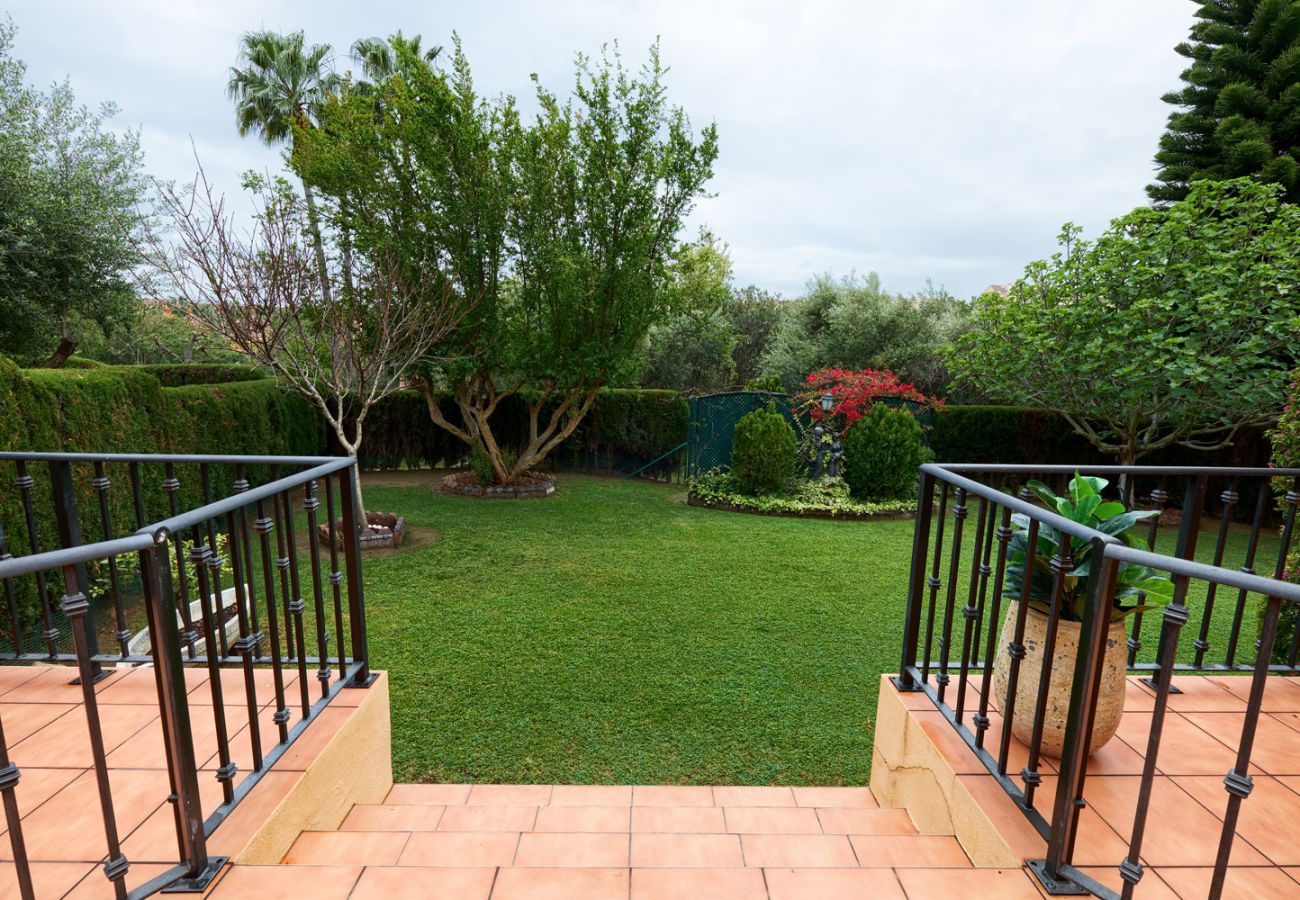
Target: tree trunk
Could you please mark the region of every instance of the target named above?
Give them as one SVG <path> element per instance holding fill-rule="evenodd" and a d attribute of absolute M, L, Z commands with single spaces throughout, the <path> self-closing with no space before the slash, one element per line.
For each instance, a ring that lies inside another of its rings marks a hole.
<path fill-rule="evenodd" d="M 54 353 L 48 358 L 44 364 L 44 368 L 61 368 L 74 353 L 78 344 L 66 337 L 63 337 Z"/>
<path fill-rule="evenodd" d="M 319 223 L 319 218 L 315 203 L 314 192 L 305 178 L 303 182 L 304 195 L 307 211 L 308 225 L 312 239 L 318 274 L 324 300 L 328 304 L 332 299 L 332 293 L 329 281 L 328 272 Z"/>

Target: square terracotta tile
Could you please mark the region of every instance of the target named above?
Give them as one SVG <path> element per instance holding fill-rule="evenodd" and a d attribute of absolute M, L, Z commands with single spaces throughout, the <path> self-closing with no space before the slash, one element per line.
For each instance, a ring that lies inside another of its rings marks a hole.
<path fill-rule="evenodd" d="M 801 868 L 846 867 L 856 866 L 858 862 L 848 838 L 842 835 L 782 835 L 746 834 L 741 836 L 745 865 L 749 867 L 797 867 Z"/>
<path fill-rule="evenodd" d="M 825 808 L 816 810 L 822 831 L 827 834 L 884 834 L 907 835 L 917 833 L 915 826 L 906 810 L 901 809 L 837 808 Z"/>
<path fill-rule="evenodd" d="M 80 863 L 38 863 L 31 863 L 30 870 L 34 892 L 37 898 L 62 897 L 83 879 L 97 877 L 107 885 L 99 867 Z M 15 867 L 12 862 L 0 862 L 0 897 L 17 898 L 21 896 Z"/>
<path fill-rule="evenodd" d="M 1157 771 L 1169 775 L 1182 775 L 1225 774 L 1235 763 L 1235 752 L 1200 726 L 1199 721 L 1207 716 L 1217 722 L 1221 719 L 1240 721 L 1240 716 L 1229 713 L 1191 714 L 1184 715 L 1167 711 L 1163 724 L 1160 748 L 1157 760 Z M 1135 751 L 1140 759 L 1146 754 L 1153 715 L 1148 713 L 1124 713 L 1116 736 Z M 1140 774 L 1140 767 L 1137 772 L 1125 774 Z"/>
<path fill-rule="evenodd" d="M 872 900 L 906 900 L 894 870 L 885 868 L 814 869 L 770 868 L 764 869 L 770 900 Z"/>
<path fill-rule="evenodd" d="M 68 893 L 63 896 L 63 900 L 112 900 L 115 896 L 114 890 L 104 874 L 101 866 L 96 866 Z M 123 883 L 129 891 L 136 889 L 172 868 L 174 864 L 141 864 L 133 860 Z M 37 897 L 44 896 L 38 892 Z"/>
<path fill-rule="evenodd" d="M 1277 865 L 1300 865 L 1300 848 L 1290 830 L 1278 827 L 1279 823 L 1300 820 L 1300 796 L 1275 779 L 1265 776 L 1254 776 L 1252 793 L 1241 802 L 1235 831 L 1239 839 L 1245 839 Z M 1221 820 L 1225 815 L 1229 799 L 1221 777 L 1205 776 L 1176 778 L 1174 782 Z"/>
<path fill-rule="evenodd" d="M 1146 867 L 1142 878 L 1135 890 L 1135 900 L 1182 900 L 1160 877 L 1157 870 Z M 1122 893 L 1125 881 L 1120 877 L 1117 864 L 1097 867 L 1080 867 L 1082 873 L 1104 885 L 1118 894 Z"/>
<path fill-rule="evenodd" d="M 1260 709 L 1266 712 L 1300 712 L 1300 679 L 1276 675 L 1268 675 L 1265 681 L 1265 689 Z M 1214 682 L 1240 700 L 1244 706 L 1248 701 L 1253 679 L 1252 675 L 1231 676 L 1227 675 L 1207 676 L 1205 680 Z"/>
<path fill-rule="evenodd" d="M 1040 900 L 1041 896 L 1028 874 L 1020 869 L 932 870 L 917 868 L 898 869 L 897 874 L 908 896 L 913 898 L 949 896 L 979 898 L 983 900 Z"/>
<path fill-rule="evenodd" d="M 36 861 L 97 861 L 107 853 L 97 781 L 93 772 L 85 771 L 23 819 L 24 833 L 29 859 Z M 110 787 L 119 834 L 128 835 L 166 801 L 169 791 L 166 772 L 147 770 L 115 770 L 110 773 Z M 0 840 L 0 858 L 9 858 L 12 853 L 9 840 Z M 68 834 L 86 835 L 84 840 L 68 841 Z"/>
<path fill-rule="evenodd" d="M 630 830 L 631 806 L 551 806 L 539 808 L 533 831 L 541 832 L 560 832 L 579 833 L 583 832 L 627 834 Z"/>
<path fill-rule="evenodd" d="M 838 807 L 851 807 L 874 808 L 879 805 L 868 787 L 793 787 L 793 791 L 797 805 L 803 807 L 831 808 Z"/>
<path fill-rule="evenodd" d="M 537 817 L 538 808 L 534 806 L 457 806 L 445 808 L 437 830 L 445 832 L 519 832 L 532 830 Z"/>
<path fill-rule="evenodd" d="M 49 671 L 49 667 L 33 665 L 29 666 L 7 665 L 0 668 L 0 698 L 18 687 L 29 682 L 34 678 Z M 33 698 L 30 702 L 36 702 Z"/>
<path fill-rule="evenodd" d="M 328 743 L 355 712 L 354 708 L 329 706 L 322 710 L 314 719 L 308 728 L 297 737 L 275 764 L 277 770 L 304 770 L 314 762 Z"/>
<path fill-rule="evenodd" d="M 675 868 L 718 868 L 739 867 L 743 865 L 740 836 L 727 834 L 670 834 L 632 833 L 631 838 L 631 867 L 636 868 L 662 867 Z"/>
<path fill-rule="evenodd" d="M 390 866 L 396 863 L 411 835 L 405 832 L 304 832 L 297 839 L 281 861 L 286 865 L 371 865 Z"/>
<path fill-rule="evenodd" d="M 632 786 L 583 785 L 555 785 L 551 791 L 550 806 L 630 806 L 632 801 Z"/>
<path fill-rule="evenodd" d="M 1128 845 L 1108 822 L 1103 819 L 1095 808 L 1090 805 L 1083 809 L 1079 819 L 1078 833 L 1075 846 L 1074 861 L 1076 865 L 1117 866 L 1119 860 L 1125 857 L 1128 851 Z M 1056 776 L 1045 776 L 1040 794 L 1041 802 L 1038 807 L 1046 815 L 1054 803 L 1059 781 Z M 1032 852 L 1025 852 L 1025 857 L 1042 857 L 1045 853 L 1045 843 L 1020 812 L 1012 806 L 1013 813 L 1030 833 L 1033 846 Z M 1090 787 L 1094 781 L 1102 781 L 1100 777 L 1088 779 L 1085 783 L 1085 796 L 1090 796 Z M 1017 853 L 1023 848 L 1017 845 Z"/>
<path fill-rule="evenodd" d="M 727 831 L 731 833 L 768 834 L 819 834 L 823 831 L 815 810 L 806 808 L 790 807 L 767 808 L 759 807 L 732 807 L 724 808 Z"/>
<path fill-rule="evenodd" d="M 1244 712 L 1246 704 L 1242 698 L 1224 686 L 1223 682 L 1228 679 L 1197 676 L 1180 676 L 1173 679 L 1173 685 L 1182 692 L 1177 694 L 1171 693 L 1169 697 L 1168 710 L 1180 712 Z M 1154 704 L 1154 690 L 1142 683 L 1141 688 L 1148 691 Z"/>
<path fill-rule="evenodd" d="M 251 866 L 235 865 L 222 875 L 216 887 L 208 896 L 214 900 L 243 900 L 253 896 L 261 900 L 300 900 L 306 896 L 316 900 L 346 900 L 361 875 L 361 867 L 337 865 L 307 866 Z"/>
<path fill-rule="evenodd" d="M 724 810 L 718 807 L 667 807 L 645 806 L 631 808 L 631 824 L 633 832 L 672 833 L 724 833 L 726 829 Z"/>
<path fill-rule="evenodd" d="M 31 734 L 24 740 L 10 744 L 11 760 L 21 768 L 25 765 L 66 768 L 88 768 L 94 764 L 90 745 L 88 723 L 84 707 L 80 707 L 58 718 Z M 157 720 L 158 714 L 156 707 L 136 705 L 106 705 L 97 707 L 105 751 L 109 754 L 137 733 Z"/>
<path fill-rule="evenodd" d="M 1249 898 L 1253 900 L 1291 900 L 1300 895 L 1300 885 L 1279 868 L 1265 868 L 1230 867 L 1227 873 L 1222 896 L 1226 898 Z M 1194 868 L 1161 868 L 1156 870 L 1160 878 L 1183 898 L 1198 898 L 1208 896 L 1213 870 L 1208 867 Z"/>
<path fill-rule="evenodd" d="M 526 833 L 521 835 L 514 865 L 518 867 L 547 867 L 602 868 L 627 867 L 629 859 L 629 842 L 627 834 L 583 833 Z"/>
<path fill-rule="evenodd" d="M 626 900 L 629 889 L 629 871 L 625 868 L 512 868 L 502 869 L 498 874 L 492 894 L 493 900 Z"/>
<path fill-rule="evenodd" d="M 429 805 L 357 805 L 352 808 L 339 827 L 339 831 L 433 831 L 437 829 L 445 807 Z"/>
<path fill-rule="evenodd" d="M 756 869 L 730 868 L 710 869 L 704 868 L 682 869 L 633 869 L 631 875 L 631 900 L 677 900 L 681 898 L 707 898 L 711 900 L 767 900 L 768 894 L 762 872 Z"/>
<path fill-rule="evenodd" d="M 478 784 L 472 786 L 466 803 L 470 805 L 527 806 L 543 806 L 549 803 L 552 789 L 550 785 L 512 785 Z"/>
<path fill-rule="evenodd" d="M 633 806 L 706 807 L 715 805 L 712 786 L 681 786 L 677 785 L 659 786 L 638 786 L 633 787 Z"/>
<path fill-rule="evenodd" d="M 385 800 L 388 805 L 407 804 L 436 805 L 443 806 L 464 804 L 468 798 L 472 786 L 468 784 L 394 784 Z"/>
<path fill-rule="evenodd" d="M 496 873 L 495 868 L 432 868 L 367 866 L 364 870 L 348 900 L 473 900 L 488 900 Z"/>
<path fill-rule="evenodd" d="M 35 811 L 38 807 L 84 773 L 83 769 L 35 768 L 21 767 L 19 780 L 14 790 L 21 816 L 26 816 Z M 7 832 L 7 818 L 0 813 L 0 835 Z"/>
<path fill-rule="evenodd" d="M 513 863 L 519 840 L 519 834 L 505 833 L 424 832 L 413 832 L 398 860 L 399 866 L 480 867 L 508 866 Z"/>
<path fill-rule="evenodd" d="M 81 685 L 69 683 L 78 677 L 78 671 L 75 667 L 61 665 L 43 666 L 3 666 L 5 672 L 13 672 L 16 679 L 15 688 L 2 694 L 6 702 L 82 704 L 84 697 Z M 105 669 L 109 674 L 95 684 L 96 696 L 110 687 L 114 680 L 129 670 Z"/>
<path fill-rule="evenodd" d="M 1273 775 L 1300 775 L 1300 731 L 1289 727 L 1271 714 L 1265 714 L 1258 718 L 1251 758 L 1251 766 Z M 1235 759 L 1235 749 L 1240 746 L 1244 715 L 1211 714 L 1191 714 L 1187 717 L 1195 724 L 1231 748 L 1230 752 Z M 1227 771 L 1226 766 L 1218 775 Z"/>
<path fill-rule="evenodd" d="M 1179 823 L 1177 828 L 1148 827 L 1145 831 L 1140 856 L 1151 866 L 1194 866 L 1215 858 L 1222 822 L 1169 778 L 1157 777 L 1153 783 L 1148 817 L 1156 816 L 1158 821 Z M 1108 776 L 1088 780 L 1084 794 L 1089 804 L 1125 842 L 1131 836 L 1138 795 L 1140 778 L 1132 776 Z M 1267 860 L 1243 840 L 1234 844 L 1232 859 L 1233 865 L 1267 865 Z"/>
<path fill-rule="evenodd" d="M 744 806 L 769 807 L 795 806 L 794 795 L 791 787 L 747 786 L 716 786 L 713 790 L 714 801 L 716 805 L 724 807 L 740 807 Z"/>
<path fill-rule="evenodd" d="M 968 867 L 971 863 L 955 837 L 931 835 L 898 836 L 888 835 L 851 835 L 849 839 L 860 865 L 870 867 L 890 866 L 899 869 L 916 867 L 935 868 Z"/>
<path fill-rule="evenodd" d="M 0 702 L 0 720 L 3 724 L 5 737 L 8 746 L 12 747 L 42 728 L 73 710 L 80 707 L 69 704 L 47 703 L 18 703 Z M 84 714 L 82 720 L 84 724 Z"/>

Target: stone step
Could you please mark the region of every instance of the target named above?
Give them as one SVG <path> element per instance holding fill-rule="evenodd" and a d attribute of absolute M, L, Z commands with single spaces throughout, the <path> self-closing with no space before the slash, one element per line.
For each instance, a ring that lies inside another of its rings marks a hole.
<path fill-rule="evenodd" d="M 447 806 L 470 805 L 525 806 L 657 806 L 702 807 L 721 806 L 875 808 L 879 805 L 868 787 L 693 786 L 665 785 L 612 786 L 598 785 L 556 785 L 444 784 L 394 784 L 385 801 L 385 805 L 426 805 Z"/>
<path fill-rule="evenodd" d="M 285 865 L 567 868 L 968 868 L 971 862 L 953 836 L 905 834 L 745 833 L 627 833 L 504 831 L 349 831 L 302 833 L 283 859 Z"/>

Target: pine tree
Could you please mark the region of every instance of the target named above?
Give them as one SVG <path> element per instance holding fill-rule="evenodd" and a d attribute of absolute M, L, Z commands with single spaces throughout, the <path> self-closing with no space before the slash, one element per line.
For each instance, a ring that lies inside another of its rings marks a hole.
<path fill-rule="evenodd" d="M 1196 0 L 1199 6 L 1189 40 L 1178 45 L 1175 51 L 1192 61 L 1182 75 L 1184 86 L 1162 98 L 1179 109 L 1171 114 L 1155 160 L 1159 168 L 1156 182 L 1147 187 L 1148 195 L 1159 204 L 1183 200 L 1193 180 L 1223 180 L 1244 175 L 1285 186 L 1290 202 L 1300 202 L 1300 0 Z"/>

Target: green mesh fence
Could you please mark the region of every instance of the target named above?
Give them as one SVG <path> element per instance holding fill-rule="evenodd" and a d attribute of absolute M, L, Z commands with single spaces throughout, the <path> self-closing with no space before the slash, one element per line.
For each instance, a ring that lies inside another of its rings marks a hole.
<path fill-rule="evenodd" d="M 757 409 L 766 408 L 769 403 L 775 403 L 776 410 L 781 413 L 797 428 L 797 424 L 792 401 L 786 394 L 760 391 L 739 391 L 714 394 L 690 398 L 690 424 L 688 432 L 687 460 L 688 476 L 692 478 L 713 469 L 730 469 L 734 430 L 737 422 L 745 415 Z"/>

